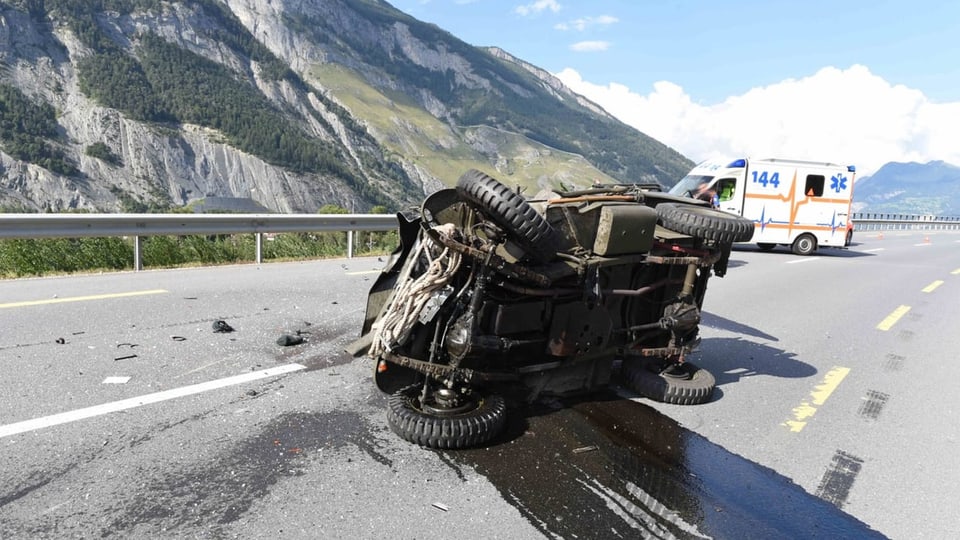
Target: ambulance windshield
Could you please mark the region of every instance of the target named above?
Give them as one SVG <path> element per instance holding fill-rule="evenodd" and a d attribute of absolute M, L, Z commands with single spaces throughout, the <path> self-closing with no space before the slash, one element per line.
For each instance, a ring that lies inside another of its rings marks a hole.
<path fill-rule="evenodd" d="M 686 197 L 695 198 L 703 189 L 704 184 L 707 184 L 713 180 L 715 176 L 701 175 L 687 175 L 682 179 L 668 191 L 669 194 Z"/>

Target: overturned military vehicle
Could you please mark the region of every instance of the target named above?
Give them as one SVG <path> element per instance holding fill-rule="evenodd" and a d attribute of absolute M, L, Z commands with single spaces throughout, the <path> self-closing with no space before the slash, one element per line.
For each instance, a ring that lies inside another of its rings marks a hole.
<path fill-rule="evenodd" d="M 498 434 L 505 424 L 506 399 L 533 400 L 542 395 L 565 396 L 597 389 L 608 384 L 616 362 L 624 385 L 651 399 L 680 404 L 702 403 L 710 398 L 715 384 L 712 374 L 684 360 L 699 343 L 698 326 L 708 278 L 725 274 L 732 243 L 749 241 L 755 226 L 750 220 L 715 210 L 705 203 L 664 193 L 655 185 L 603 185 L 576 192 L 544 193 L 529 201 L 488 175 L 471 169 L 460 178 L 455 189 L 443 189 L 427 197 L 418 212 L 399 214 L 400 245 L 371 289 L 360 339 L 348 348 L 356 355 L 366 354 L 375 360 L 375 383 L 389 396 L 387 416 L 390 427 L 405 440 L 435 448 L 458 448 L 482 444 Z"/>

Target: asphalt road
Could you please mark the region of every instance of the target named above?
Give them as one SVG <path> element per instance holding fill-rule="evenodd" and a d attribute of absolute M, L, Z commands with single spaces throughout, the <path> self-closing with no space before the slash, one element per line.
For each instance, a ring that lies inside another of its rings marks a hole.
<path fill-rule="evenodd" d="M 719 385 L 713 402 L 688 408 L 654 403 L 619 389 L 574 401 L 541 403 L 511 411 L 507 433 L 486 448 L 455 452 L 426 450 L 401 441 L 387 429 L 384 398 L 371 382 L 372 361 L 350 358 L 342 349 L 358 334 L 366 292 L 382 263 L 375 258 L 155 271 L 0 281 L 0 538 L 542 538 L 752 538 L 844 537 L 945 538 L 960 537 L 960 517 L 949 510 L 960 499 L 958 449 L 960 399 L 953 387 L 960 373 L 954 360 L 960 316 L 960 233 L 861 233 L 850 250 L 827 249 L 809 258 L 745 248 L 734 251 L 728 276 L 712 280 L 706 298 L 701 350 L 691 360 L 713 372 Z M 277 338 L 300 334 L 305 343 L 281 347 Z M 214 332 L 216 321 L 225 321 L 233 332 Z"/>

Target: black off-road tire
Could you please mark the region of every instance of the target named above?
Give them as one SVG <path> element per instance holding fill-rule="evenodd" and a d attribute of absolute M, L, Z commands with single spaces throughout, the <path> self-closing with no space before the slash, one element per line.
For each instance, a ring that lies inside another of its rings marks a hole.
<path fill-rule="evenodd" d="M 791 246 L 791 250 L 794 254 L 804 256 L 809 255 L 816 251 L 817 247 L 817 240 L 812 234 L 806 233 L 796 238 Z"/>
<path fill-rule="evenodd" d="M 748 241 L 753 237 L 755 226 L 753 222 L 740 216 L 724 212 L 711 208 L 686 204 L 668 203 L 662 203 L 655 206 L 661 223 L 665 227 L 674 231 L 706 240 L 710 240 L 725 244 Z"/>
<path fill-rule="evenodd" d="M 488 441 L 500 433 L 506 425 L 506 407 L 504 398 L 498 395 L 480 396 L 475 407 L 461 414 L 446 416 L 439 416 L 424 412 L 420 405 L 420 394 L 423 384 L 415 384 L 397 391 L 388 398 L 387 415 L 388 424 L 395 433 L 407 441 L 427 447 L 441 449 L 458 449 L 476 446 Z"/>
<path fill-rule="evenodd" d="M 517 243 L 525 249 L 528 255 L 538 262 L 545 262 L 555 258 L 560 242 L 560 237 L 556 230 L 518 194 L 495 179 L 477 170 L 469 170 L 459 178 L 456 188 L 458 194 L 506 230 Z"/>
<path fill-rule="evenodd" d="M 711 399 L 716 384 L 714 376 L 708 371 L 686 361 L 676 367 L 685 373 L 685 377 L 661 373 L 661 361 L 654 359 L 633 359 L 623 361 L 621 368 L 621 376 L 625 385 L 630 389 L 647 398 L 666 403 L 682 405 L 692 405 L 705 403 Z"/>

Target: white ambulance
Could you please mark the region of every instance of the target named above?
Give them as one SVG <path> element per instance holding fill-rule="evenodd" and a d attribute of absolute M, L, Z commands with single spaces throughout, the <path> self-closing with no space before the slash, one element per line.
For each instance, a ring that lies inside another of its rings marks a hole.
<path fill-rule="evenodd" d="M 821 246 L 843 247 L 849 245 L 852 238 L 853 226 L 850 220 L 856 167 L 828 163 L 782 159 L 758 159 L 742 158 L 736 160 L 708 161 L 700 163 L 668 191 L 674 195 L 698 198 L 711 202 L 719 209 L 753 220 L 756 228 L 752 240 L 763 250 L 769 250 L 779 245 L 789 245 L 796 255 L 809 255 Z"/>

